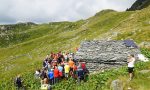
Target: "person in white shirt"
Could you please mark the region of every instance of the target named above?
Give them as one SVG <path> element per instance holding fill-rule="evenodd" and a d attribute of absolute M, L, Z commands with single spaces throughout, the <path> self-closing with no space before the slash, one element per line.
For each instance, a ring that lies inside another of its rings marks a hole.
<path fill-rule="evenodd" d="M 130 76 L 129 80 L 132 80 L 133 76 L 134 67 L 135 59 L 134 55 L 129 55 L 128 58 L 127 63 L 128 61 L 128 66 L 129 78 Z"/>

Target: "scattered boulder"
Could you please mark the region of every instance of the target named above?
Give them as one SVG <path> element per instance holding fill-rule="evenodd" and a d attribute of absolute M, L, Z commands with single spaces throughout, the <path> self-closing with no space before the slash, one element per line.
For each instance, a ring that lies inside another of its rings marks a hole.
<path fill-rule="evenodd" d="M 123 82 L 120 80 L 118 79 L 111 82 L 111 88 L 110 86 L 111 90 L 123 90 Z"/>
<path fill-rule="evenodd" d="M 6 31 L 15 29 L 16 27 L 25 26 L 34 26 L 38 24 L 32 22 L 28 22 L 20 23 L 22 22 L 15 24 L 2 25 L 0 25 L 0 31 L 3 30 L 1 31 Z"/>
<path fill-rule="evenodd" d="M 149 77 L 146 78 L 150 79 L 150 75 Z"/>
<path fill-rule="evenodd" d="M 11 25 L 0 25 L 0 30 L 5 31 L 13 29 L 13 26 Z"/>
<path fill-rule="evenodd" d="M 128 87 L 127 90 L 132 90 L 132 88 L 130 87 Z"/>
<path fill-rule="evenodd" d="M 147 42 L 145 41 L 141 43 L 140 42 L 139 46 L 142 47 L 150 48 L 150 42 Z"/>
<path fill-rule="evenodd" d="M 147 62 L 149 61 L 148 58 L 147 58 L 142 54 L 138 54 L 138 58 L 140 61 Z"/>
<path fill-rule="evenodd" d="M 150 75 L 149 77 L 146 77 L 150 79 Z"/>
<path fill-rule="evenodd" d="M 150 72 L 150 70 L 143 70 L 139 71 L 140 73 L 145 74 Z"/>

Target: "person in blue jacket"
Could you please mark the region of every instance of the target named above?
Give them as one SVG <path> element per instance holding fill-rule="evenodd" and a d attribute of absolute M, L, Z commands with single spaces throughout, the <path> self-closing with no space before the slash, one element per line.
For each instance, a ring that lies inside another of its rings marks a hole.
<path fill-rule="evenodd" d="M 54 83 L 54 73 L 52 68 L 48 73 L 48 76 L 50 85 L 53 85 Z"/>

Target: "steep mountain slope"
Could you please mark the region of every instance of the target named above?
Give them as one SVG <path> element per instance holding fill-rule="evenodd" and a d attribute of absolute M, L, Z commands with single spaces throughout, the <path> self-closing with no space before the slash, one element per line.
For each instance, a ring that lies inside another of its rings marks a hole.
<path fill-rule="evenodd" d="M 127 10 L 129 11 L 140 10 L 149 6 L 150 4 L 150 0 L 138 0 L 131 6 L 132 7 Z"/>
<path fill-rule="evenodd" d="M 59 50 L 64 51 L 74 51 L 74 48 L 79 46 L 82 41 L 85 40 L 91 40 L 98 39 L 96 40 L 105 39 L 105 40 L 112 39 L 118 39 L 116 40 L 125 39 L 132 39 L 136 41 L 139 45 L 142 42 L 150 42 L 150 11 L 149 13 L 150 7 L 149 7 L 139 11 L 137 11 L 117 12 L 112 10 L 105 10 L 98 13 L 94 16 L 89 18 L 89 19 L 77 21 L 78 22 L 53 22 L 53 23 L 28 26 L 23 27 L 19 28 L 20 29 L 15 28 L 12 30 L 1 30 L 0 45 L 0 72 L 2 72 L 0 75 L 1 79 L 0 80 L 0 87 L 4 90 L 6 90 L 13 87 L 12 79 L 18 74 L 22 74 L 25 79 L 25 84 L 30 88 L 38 88 L 37 84 L 38 82 L 37 81 L 33 79 L 33 74 L 34 70 L 42 66 L 42 61 L 46 55 L 53 51 L 55 52 Z"/>

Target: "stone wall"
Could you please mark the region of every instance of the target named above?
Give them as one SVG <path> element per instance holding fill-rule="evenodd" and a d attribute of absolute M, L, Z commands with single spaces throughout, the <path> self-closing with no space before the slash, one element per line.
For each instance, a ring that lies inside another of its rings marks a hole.
<path fill-rule="evenodd" d="M 90 72 L 97 71 L 105 69 L 108 69 L 113 67 L 117 67 L 127 64 L 127 57 L 129 54 L 133 54 L 136 55 L 140 53 L 140 50 L 138 48 L 134 48 L 126 47 L 123 41 L 117 41 L 113 40 L 111 41 L 86 41 L 82 42 L 78 52 L 76 53 L 75 58 L 78 60 L 83 60 L 87 62 L 87 68 L 88 68 Z"/>

